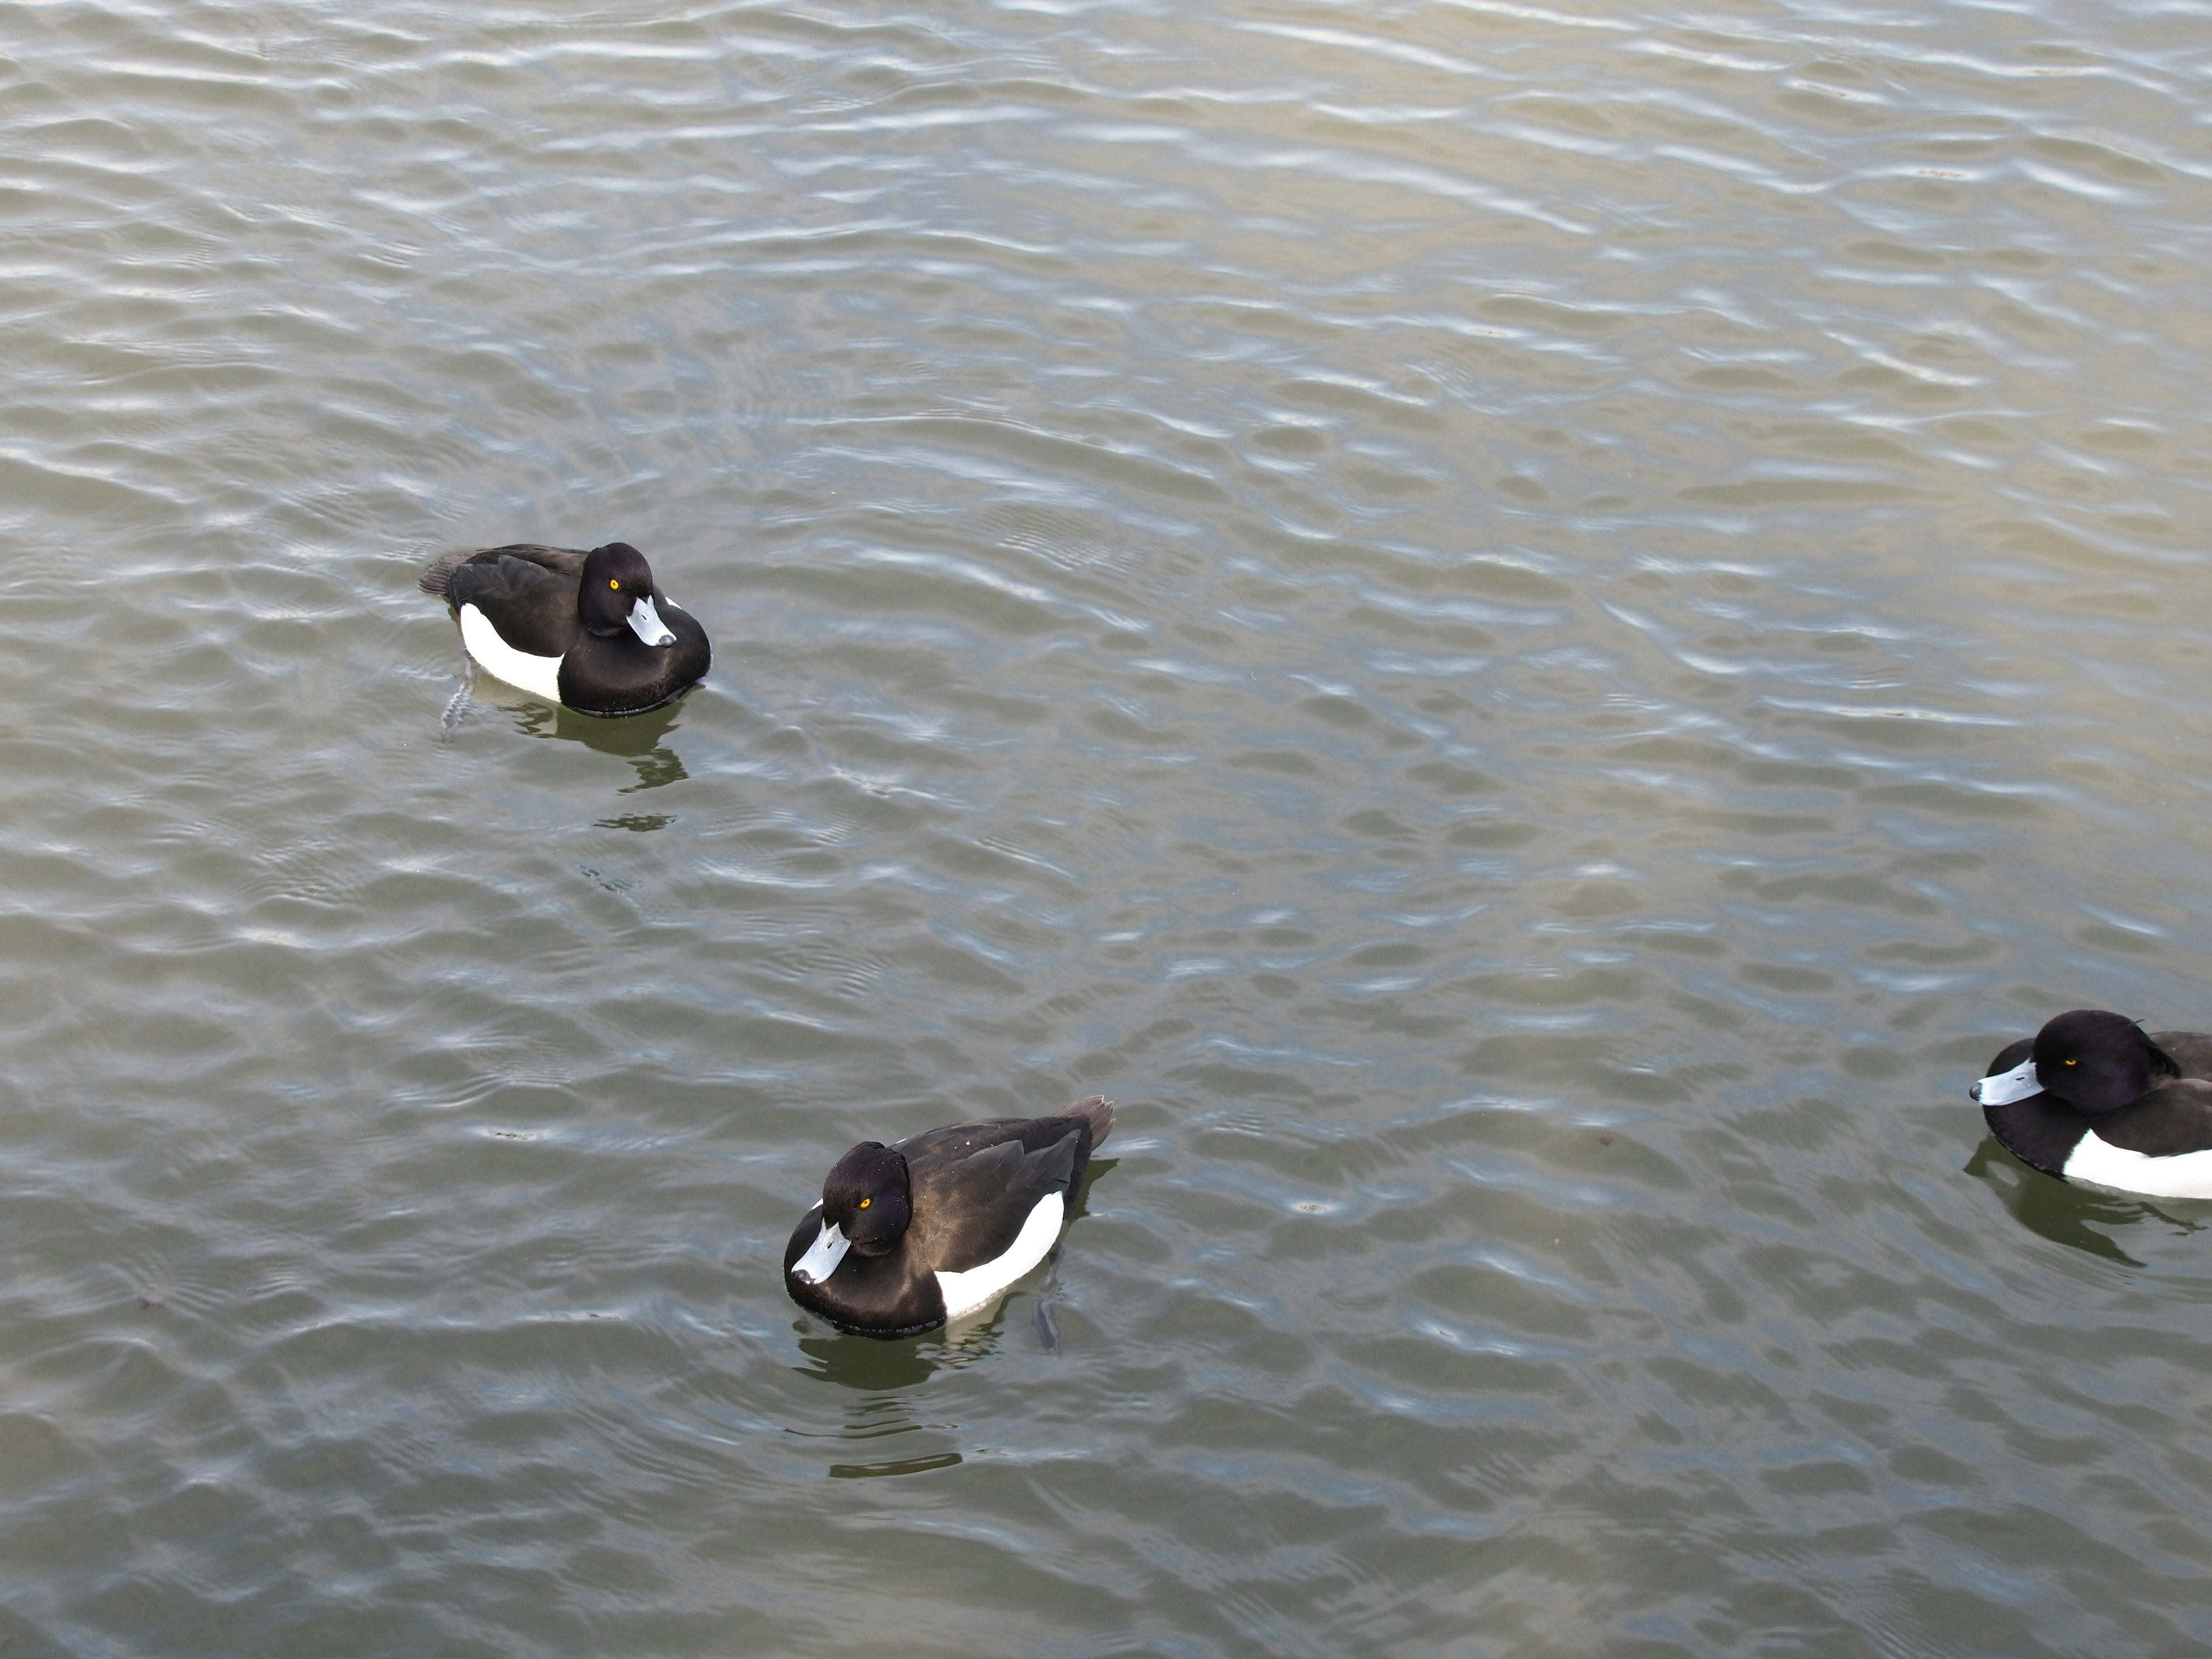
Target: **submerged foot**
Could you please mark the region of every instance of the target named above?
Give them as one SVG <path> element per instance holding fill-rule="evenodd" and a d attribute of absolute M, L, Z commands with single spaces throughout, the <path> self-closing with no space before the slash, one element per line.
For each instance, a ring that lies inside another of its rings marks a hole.
<path fill-rule="evenodd" d="M 465 684 L 457 689 L 445 706 L 441 720 L 440 742 L 449 744 L 465 719 L 471 703 L 468 684 Z"/>
<path fill-rule="evenodd" d="M 1056 1244 L 1048 1258 L 1048 1273 L 1033 1310 L 1032 1321 L 1046 1352 L 1056 1355 L 1061 1352 L 1061 1344 L 1057 1325 L 1054 1297 L 1059 1287 L 1057 1270 L 1060 1247 Z"/>

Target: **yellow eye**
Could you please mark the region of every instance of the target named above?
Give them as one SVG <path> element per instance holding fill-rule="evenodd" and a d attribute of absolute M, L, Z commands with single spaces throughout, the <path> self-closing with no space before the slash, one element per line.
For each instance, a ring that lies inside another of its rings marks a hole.
<path fill-rule="evenodd" d="M 868 1198 L 864 1198 L 860 1202 L 858 1207 L 863 1209 L 868 1208 L 872 1200 Z"/>
<path fill-rule="evenodd" d="M 620 584 L 618 579 L 611 579 L 609 585 L 611 589 L 619 591 Z"/>
<path fill-rule="evenodd" d="M 2069 1058 L 2064 1060 L 2063 1064 L 2069 1066 L 2073 1066 L 2078 1064 L 2077 1060 Z"/>

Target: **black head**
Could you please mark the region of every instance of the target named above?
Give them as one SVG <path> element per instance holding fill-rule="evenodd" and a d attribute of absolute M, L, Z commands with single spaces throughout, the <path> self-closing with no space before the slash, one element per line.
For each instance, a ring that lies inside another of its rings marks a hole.
<path fill-rule="evenodd" d="M 2037 1079 L 2044 1092 L 2060 1098 L 2082 1113 L 2094 1115 L 2114 1111 L 2138 1099 L 2158 1080 L 2179 1075 L 2178 1064 L 2151 1041 L 2136 1023 L 2112 1012 L 2076 1009 L 2053 1018 L 2037 1035 L 2032 1054 Z"/>
<path fill-rule="evenodd" d="M 580 620 L 587 632 L 602 636 L 615 635 L 631 625 L 632 612 L 641 600 L 650 602 L 654 592 L 652 572 L 644 556 L 629 543 L 613 542 L 591 550 L 583 562 L 578 604 Z"/>
<path fill-rule="evenodd" d="M 854 1251 L 865 1256 L 881 1255 L 893 1248 L 906 1231 L 911 1218 L 909 1176 L 905 1156 L 881 1143 L 871 1141 L 855 1146 L 836 1163 L 823 1182 L 823 1222 L 836 1226 Z"/>

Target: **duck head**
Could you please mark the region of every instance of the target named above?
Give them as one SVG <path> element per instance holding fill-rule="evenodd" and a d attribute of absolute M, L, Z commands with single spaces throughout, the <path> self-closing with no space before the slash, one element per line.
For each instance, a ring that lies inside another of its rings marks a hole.
<path fill-rule="evenodd" d="M 2076 1009 L 2053 1018 L 2038 1033 L 2027 1060 L 2007 1072 L 1982 1079 L 1970 1092 L 1984 1106 L 2007 1104 L 2043 1092 L 2093 1117 L 2114 1111 L 2140 1098 L 2156 1081 L 2179 1076 L 2179 1066 L 2144 1033 L 2137 1024 L 2116 1012 Z"/>
<path fill-rule="evenodd" d="M 677 635 L 663 623 L 653 604 L 653 577 L 643 556 L 629 544 L 615 542 L 594 549 L 585 557 L 578 604 L 580 624 L 593 635 L 613 636 L 627 626 L 648 647 L 674 644 Z"/>
<path fill-rule="evenodd" d="M 820 1235 L 792 1266 L 790 1272 L 808 1283 L 819 1284 L 828 1279 L 849 1249 L 865 1256 L 881 1256 L 893 1249 L 906 1231 L 911 1218 L 909 1176 L 905 1156 L 878 1141 L 857 1145 L 834 1165 L 824 1181 Z"/>

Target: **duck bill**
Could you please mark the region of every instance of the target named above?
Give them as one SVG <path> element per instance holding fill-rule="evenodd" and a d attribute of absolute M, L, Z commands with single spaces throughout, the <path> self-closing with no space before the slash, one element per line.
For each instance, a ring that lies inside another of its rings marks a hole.
<path fill-rule="evenodd" d="M 664 646 L 674 643 L 676 637 L 660 618 L 650 596 L 647 595 L 636 599 L 627 618 L 628 625 L 647 646 Z"/>
<path fill-rule="evenodd" d="M 1985 1106 L 2006 1104 L 2029 1097 L 2043 1091 L 2032 1058 L 2008 1073 L 1985 1077 L 1970 1089 L 1970 1096 Z"/>
<path fill-rule="evenodd" d="M 793 1266 L 791 1273 L 804 1282 L 815 1285 L 822 1284 L 833 1273 L 849 1248 L 849 1243 L 836 1224 L 825 1224 L 813 1245 Z"/>

